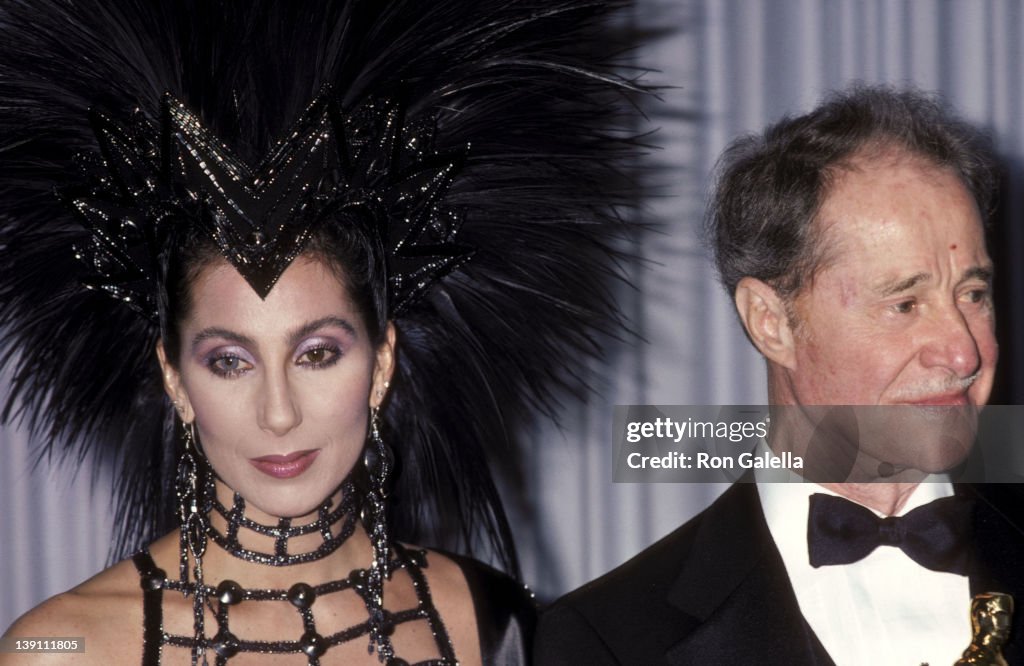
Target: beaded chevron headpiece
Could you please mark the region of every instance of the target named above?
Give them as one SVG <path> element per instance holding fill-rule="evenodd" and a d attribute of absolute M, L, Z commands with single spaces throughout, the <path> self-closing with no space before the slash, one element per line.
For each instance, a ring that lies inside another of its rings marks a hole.
<path fill-rule="evenodd" d="M 85 161 L 87 186 L 65 196 L 92 234 L 90 242 L 76 250 L 89 269 L 82 283 L 107 292 L 155 320 L 158 315 L 156 292 L 161 279 L 159 255 L 169 243 L 170 227 L 197 220 L 206 227 L 223 254 L 261 297 L 266 297 L 287 266 L 299 255 L 309 234 L 316 224 L 344 223 L 358 212 L 373 223 L 369 230 L 384 245 L 391 316 L 398 314 L 432 283 L 470 256 L 472 251 L 453 242 L 461 218 L 442 203 L 464 156 L 444 156 L 431 152 L 431 128 L 408 129 L 397 105 L 373 101 L 344 118 L 327 90 L 312 103 L 286 135 L 257 167 L 251 168 L 203 127 L 199 119 L 169 93 L 164 97 L 158 126 L 138 114 L 122 126 L 103 113 L 93 111 L 92 122 L 102 157 Z"/>
<path fill-rule="evenodd" d="M 380 422 L 398 458 L 388 519 L 396 539 L 466 550 L 493 548 L 514 568 L 508 529 L 488 463 L 538 411 L 553 416 L 561 393 L 584 391 L 579 364 L 601 352 L 600 335 L 617 333 L 621 324 L 609 287 L 620 277 L 621 207 L 633 204 L 625 167 L 636 152 L 627 97 L 639 90 L 596 51 L 615 48 L 603 20 L 611 7 L 600 0 L 326 0 L 314 3 L 212 0 L 41 0 L 0 5 L 0 367 L 10 379 L 2 420 L 24 423 L 40 452 L 115 465 L 118 555 L 173 527 L 175 451 L 173 411 L 162 390 L 154 347 L 160 335 L 168 258 L 186 237 L 210 240 L 260 296 L 265 296 L 319 225 L 353 225 L 372 248 L 388 315 L 398 331 L 397 367 Z"/>

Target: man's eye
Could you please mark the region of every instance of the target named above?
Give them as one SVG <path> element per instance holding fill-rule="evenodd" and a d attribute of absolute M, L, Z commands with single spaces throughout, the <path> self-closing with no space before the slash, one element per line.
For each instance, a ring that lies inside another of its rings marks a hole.
<path fill-rule="evenodd" d="M 964 297 L 969 303 L 981 303 L 986 302 L 989 296 L 989 291 L 986 289 L 974 289 L 967 291 Z"/>
<path fill-rule="evenodd" d="M 916 302 L 913 300 L 907 300 L 894 304 L 892 308 L 896 313 L 903 314 L 909 314 L 913 312 L 916 306 Z"/>

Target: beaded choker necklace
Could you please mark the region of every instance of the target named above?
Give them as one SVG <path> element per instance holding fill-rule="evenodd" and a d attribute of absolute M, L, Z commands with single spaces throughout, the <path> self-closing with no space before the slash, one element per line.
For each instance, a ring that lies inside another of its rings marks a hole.
<path fill-rule="evenodd" d="M 232 507 L 229 511 L 216 497 L 212 475 L 207 475 L 206 494 L 211 499 L 212 509 L 225 519 L 228 525 L 226 533 L 222 534 L 210 523 L 207 528 L 208 535 L 220 546 L 235 557 L 251 562 L 275 566 L 285 566 L 318 560 L 337 550 L 353 533 L 356 522 L 356 493 L 354 484 L 350 481 L 343 483 L 340 489 L 342 498 L 338 506 L 331 511 L 332 499 L 328 497 L 319 508 L 317 519 L 310 523 L 292 527 L 290 518 L 281 518 L 275 527 L 266 526 L 245 517 L 245 500 L 238 493 L 234 494 Z M 245 548 L 239 543 L 238 536 L 241 527 L 274 539 L 274 553 L 263 553 Z M 306 535 L 319 532 L 323 540 L 320 546 L 314 550 L 300 553 L 289 553 L 288 542 L 292 538 Z M 340 521 L 340 529 L 336 535 L 333 530 Z"/>

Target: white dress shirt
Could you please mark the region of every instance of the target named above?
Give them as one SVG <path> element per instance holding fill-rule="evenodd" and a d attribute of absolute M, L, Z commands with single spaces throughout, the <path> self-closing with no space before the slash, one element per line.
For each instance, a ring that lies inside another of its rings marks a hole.
<path fill-rule="evenodd" d="M 966 576 L 929 570 L 916 563 L 896 547 L 881 545 L 865 558 L 852 564 L 814 567 L 809 564 L 807 534 L 810 496 L 815 493 L 836 494 L 814 483 L 766 483 L 758 481 L 758 490 L 769 529 L 780 553 L 803 615 L 837 666 L 949 666 L 959 658 L 971 640 L 969 580 Z M 924 482 L 915 489 L 898 515 L 953 493 L 953 486 L 948 482 Z"/>

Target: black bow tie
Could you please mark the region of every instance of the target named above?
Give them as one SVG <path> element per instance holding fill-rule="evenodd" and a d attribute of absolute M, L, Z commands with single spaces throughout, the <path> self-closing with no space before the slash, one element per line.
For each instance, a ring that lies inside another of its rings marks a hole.
<path fill-rule="evenodd" d="M 810 508 L 808 528 L 809 563 L 814 567 L 855 562 L 867 556 L 880 545 L 896 546 L 917 563 L 928 569 L 967 575 L 968 549 L 965 547 L 970 529 L 972 502 L 966 498 L 950 497 L 936 500 L 915 509 L 900 517 L 879 518 L 875 513 L 865 507 L 840 497 L 814 493 L 810 498 Z"/>

